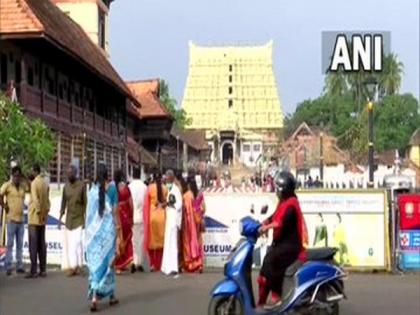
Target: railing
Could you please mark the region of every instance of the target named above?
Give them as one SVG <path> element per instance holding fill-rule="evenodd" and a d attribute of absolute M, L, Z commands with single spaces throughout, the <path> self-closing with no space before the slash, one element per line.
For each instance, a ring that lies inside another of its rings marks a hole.
<path fill-rule="evenodd" d="M 99 132 L 105 134 L 114 138 L 118 138 L 120 131 L 125 131 L 125 127 L 106 119 L 99 115 L 86 110 L 73 104 L 73 106 L 65 100 L 58 99 L 57 97 L 30 85 L 26 84 L 20 87 L 21 89 L 22 103 L 29 111 L 34 112 L 58 119 L 60 122 L 70 124 L 90 130 Z"/>
<path fill-rule="evenodd" d="M 72 107 L 73 114 L 72 117 L 72 121 L 73 123 L 81 126 L 82 124 L 83 126 L 83 109 L 74 105 Z"/>
<path fill-rule="evenodd" d="M 88 129 L 94 129 L 94 113 L 89 111 L 85 111 L 85 113 L 84 126 Z"/>
<path fill-rule="evenodd" d="M 111 135 L 111 123 L 110 121 L 105 119 L 104 121 L 104 125 L 105 125 L 104 131 L 107 135 Z"/>
<path fill-rule="evenodd" d="M 44 101 L 43 99 L 43 110 L 44 114 L 49 115 L 47 116 L 57 117 L 57 99 L 56 97 L 45 92 L 43 94 Z"/>
<path fill-rule="evenodd" d="M 58 103 L 58 115 L 59 119 L 65 122 L 70 122 L 71 120 L 71 105 L 67 103 L 67 102 L 63 100 L 59 100 Z"/>
<path fill-rule="evenodd" d="M 118 125 L 116 123 L 112 123 L 112 135 L 113 137 L 117 137 L 118 135 Z"/>
<path fill-rule="evenodd" d="M 95 130 L 99 131 L 100 132 L 104 132 L 104 119 L 100 116 L 97 114 L 95 114 Z"/>
<path fill-rule="evenodd" d="M 30 110 L 36 112 L 41 112 L 41 91 L 38 89 L 28 85 L 26 85 L 25 92 L 21 91 L 26 94 L 25 95 L 25 102 L 24 106 Z"/>

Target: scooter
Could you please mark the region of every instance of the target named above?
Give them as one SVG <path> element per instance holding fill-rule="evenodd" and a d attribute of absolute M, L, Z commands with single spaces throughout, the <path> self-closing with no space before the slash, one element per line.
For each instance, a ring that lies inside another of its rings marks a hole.
<path fill-rule="evenodd" d="M 252 284 L 252 263 L 254 246 L 259 236 L 260 223 L 250 217 L 245 217 L 240 222 L 240 232 L 243 237 L 233 249 L 224 268 L 225 279 L 218 283 L 211 292 L 211 299 L 208 311 L 208 315 L 267 315 L 300 314 L 339 315 L 339 301 L 345 298 L 343 281 L 346 277 L 346 273 L 334 263 L 334 256 L 338 249 L 332 248 L 307 249 L 307 260 L 304 264 L 298 260 L 287 269 L 284 281 L 284 292 L 288 292 L 280 303 L 262 308 L 257 308 L 254 299 Z"/>

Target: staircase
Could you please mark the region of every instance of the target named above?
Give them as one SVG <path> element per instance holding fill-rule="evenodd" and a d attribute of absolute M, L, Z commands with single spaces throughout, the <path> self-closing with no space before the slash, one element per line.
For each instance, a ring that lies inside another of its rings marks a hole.
<path fill-rule="evenodd" d="M 235 186 L 240 186 L 242 182 L 242 178 L 248 178 L 254 175 L 256 171 L 256 168 L 247 167 L 247 166 L 239 162 L 236 162 L 234 166 L 223 165 L 219 166 L 218 171 L 217 169 L 218 174 L 222 176 L 227 170 L 230 173 L 231 177 L 232 185 Z"/>

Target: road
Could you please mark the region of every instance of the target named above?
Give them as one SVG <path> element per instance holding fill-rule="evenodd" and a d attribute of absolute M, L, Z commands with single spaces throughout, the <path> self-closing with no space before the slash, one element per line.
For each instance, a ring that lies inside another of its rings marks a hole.
<path fill-rule="evenodd" d="M 200 275 L 183 275 L 178 279 L 167 278 L 160 274 L 145 273 L 132 275 L 127 273 L 117 278 L 117 293 L 121 303 L 117 307 L 110 308 L 105 304 L 101 305 L 100 313 L 107 314 L 139 314 L 150 315 L 159 314 L 182 315 L 207 315 L 208 294 L 213 285 L 222 277 L 221 271 L 213 270 Z M 83 314 L 88 314 L 88 304 L 86 299 L 87 277 L 66 278 L 61 272 L 50 272 L 46 279 L 27 280 L 17 276 L 6 278 L 5 274 L 0 275 L 0 315 L 24 315 L 28 314 L 37 315 L 58 314 L 62 315 Z M 420 315 L 420 274 L 399 276 L 380 274 L 351 274 L 346 284 L 346 290 L 350 300 L 342 302 L 340 315 Z"/>

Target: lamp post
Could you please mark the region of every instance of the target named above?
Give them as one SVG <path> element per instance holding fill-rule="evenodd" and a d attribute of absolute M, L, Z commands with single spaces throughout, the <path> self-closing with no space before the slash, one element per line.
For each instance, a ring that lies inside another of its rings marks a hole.
<path fill-rule="evenodd" d="M 374 129 L 373 112 L 374 102 L 376 99 L 377 89 L 378 85 L 376 80 L 374 77 L 370 77 L 364 82 L 368 92 L 368 102 L 367 106 L 368 112 L 368 159 L 369 175 L 368 188 L 374 188 Z"/>
<path fill-rule="evenodd" d="M 179 137 L 177 134 L 176 138 L 177 144 L 176 143 L 177 149 L 177 161 L 176 166 L 178 170 L 180 169 L 179 162 Z"/>
<path fill-rule="evenodd" d="M 323 132 L 321 132 L 320 135 L 320 171 L 319 169 L 320 175 L 320 180 L 323 184 L 324 168 L 324 163 L 323 146 Z"/>

